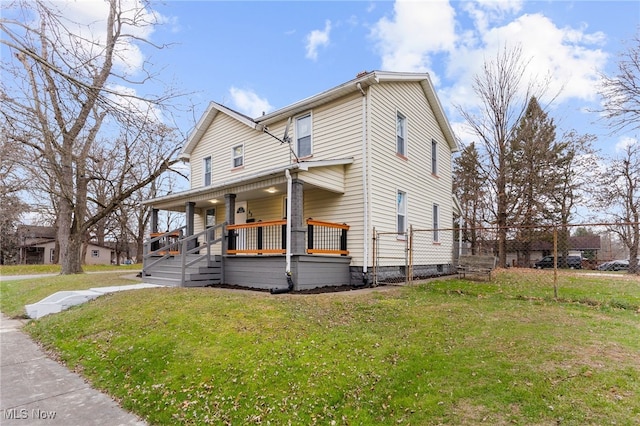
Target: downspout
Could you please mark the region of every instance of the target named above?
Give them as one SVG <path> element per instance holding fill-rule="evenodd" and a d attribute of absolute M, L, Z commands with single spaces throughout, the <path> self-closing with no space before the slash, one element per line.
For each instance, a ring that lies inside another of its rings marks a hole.
<path fill-rule="evenodd" d="M 368 99 L 364 90 L 363 90 L 360 81 L 356 85 L 362 94 L 362 171 L 363 205 L 363 226 L 364 230 L 363 235 L 363 263 L 362 286 L 369 285 L 368 274 L 369 244 L 369 213 L 368 202 L 369 198 L 367 172 L 368 159 L 367 140 L 367 103 Z"/>
<path fill-rule="evenodd" d="M 288 287 L 284 288 L 275 288 L 270 290 L 270 294 L 279 294 L 289 292 L 293 290 L 294 284 L 292 279 L 291 268 L 291 206 L 292 202 L 291 198 L 292 188 L 292 180 L 289 169 L 285 169 L 285 174 L 287 181 L 287 192 L 286 215 L 287 219 L 286 226 L 286 250 L 285 254 L 286 262 L 285 271 Z"/>

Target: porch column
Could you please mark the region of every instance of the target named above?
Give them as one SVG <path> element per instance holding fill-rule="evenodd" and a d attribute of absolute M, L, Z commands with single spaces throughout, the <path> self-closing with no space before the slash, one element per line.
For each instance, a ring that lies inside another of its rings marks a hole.
<path fill-rule="evenodd" d="M 225 219 L 228 225 L 232 225 L 235 224 L 235 206 L 236 194 L 224 194 L 225 204 Z M 227 241 L 225 245 L 224 253 L 226 253 L 226 249 L 234 250 L 235 248 L 236 239 L 233 231 L 230 231 L 227 236 Z"/>
<path fill-rule="evenodd" d="M 151 234 L 159 232 L 158 231 L 158 227 L 159 209 L 152 208 L 150 220 L 150 232 Z M 157 241 L 152 243 L 151 244 L 150 250 L 153 251 L 160 249 L 160 245 L 159 241 Z"/>
<path fill-rule="evenodd" d="M 235 224 L 235 204 L 236 194 L 224 194 L 225 202 L 225 216 L 227 224 L 231 225 Z"/>
<path fill-rule="evenodd" d="M 152 208 L 152 210 L 150 220 L 150 232 L 153 233 L 157 233 L 158 231 L 158 227 L 159 209 Z"/>
<path fill-rule="evenodd" d="M 185 236 L 190 236 L 194 235 L 194 224 L 195 206 L 195 202 L 186 202 L 185 208 L 186 222 Z M 187 250 L 191 250 L 197 246 L 197 240 L 189 240 L 187 246 Z"/>
<path fill-rule="evenodd" d="M 296 177 L 295 176 L 292 180 L 291 203 L 291 218 L 289 218 L 291 227 L 291 254 L 305 254 L 305 240 L 306 226 L 304 225 L 303 190 L 304 182 Z"/>

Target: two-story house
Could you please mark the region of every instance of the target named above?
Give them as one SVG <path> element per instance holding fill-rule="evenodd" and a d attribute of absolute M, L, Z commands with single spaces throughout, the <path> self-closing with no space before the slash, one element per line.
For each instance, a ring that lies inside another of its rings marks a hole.
<path fill-rule="evenodd" d="M 149 279 L 168 277 L 162 264 L 181 265 L 182 273 L 173 280 L 178 285 L 205 285 L 217 283 L 255 288 L 301 290 L 324 286 L 360 285 L 368 283 L 374 256 L 381 260 L 376 264 L 391 273 L 400 270 L 406 263 L 385 258 L 385 250 L 395 252 L 405 245 L 409 225 L 430 229 L 450 227 L 454 206 L 452 194 L 452 153 L 458 150 L 457 142 L 427 73 L 363 72 L 354 79 L 316 95 L 257 118 L 251 118 L 212 101 L 183 147 L 182 156 L 191 167 L 191 189 L 150 200 L 155 212 L 144 269 Z M 454 240 L 450 234 L 433 232 L 433 253 L 422 267 L 432 267 L 445 272 L 451 269 Z M 186 227 L 167 233 L 157 233 L 157 210 L 183 211 L 186 215 Z M 206 267 L 219 268 L 219 274 L 200 268 L 189 270 L 189 265 L 199 265 L 188 257 L 207 257 Z M 374 246 L 373 231 L 395 233 L 394 237 Z"/>

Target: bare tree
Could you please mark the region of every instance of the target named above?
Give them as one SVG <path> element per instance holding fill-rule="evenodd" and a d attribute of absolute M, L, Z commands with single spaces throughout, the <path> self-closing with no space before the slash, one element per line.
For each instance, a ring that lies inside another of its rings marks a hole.
<path fill-rule="evenodd" d="M 11 61 L 2 64 L 4 75 L 14 77 L 8 81 L 3 79 L 0 95 L 3 105 L 4 122 L 11 123 L 6 135 L 10 142 L 20 144 L 29 151 L 34 164 L 39 164 L 38 172 L 47 177 L 50 186 L 42 189 L 49 193 L 56 211 L 57 237 L 63 274 L 82 272 L 81 261 L 81 247 L 89 229 L 108 215 L 137 190 L 147 185 L 173 165 L 179 148 L 171 129 L 162 122 L 175 95 L 171 89 L 161 87 L 159 96 L 138 96 L 133 88 L 157 79 L 149 70 L 147 62 L 133 72 L 126 67 L 127 54 L 141 45 L 151 46 L 143 31 L 156 25 L 155 15 L 147 10 L 144 4 L 109 0 L 96 6 L 107 5 L 107 12 L 99 32 L 87 33 L 86 29 L 97 29 L 99 22 L 85 27 L 67 18 L 62 3 L 38 1 L 18 1 L 14 7 L 6 10 L 0 22 L 1 41 L 11 52 Z M 117 159 L 115 168 L 105 175 L 95 165 L 103 159 L 94 156 L 97 146 L 124 140 L 126 144 L 108 144 L 105 152 Z M 89 182 L 96 179 L 108 180 L 112 188 L 110 198 L 99 202 L 90 193 Z M 151 167 L 142 171 L 136 169 L 138 146 L 152 145 L 153 149 L 142 150 L 152 156 Z M 90 215 L 88 205 L 92 201 L 97 207 Z"/>
<path fill-rule="evenodd" d="M 638 255 L 640 240 L 640 144 L 636 136 L 633 142 L 627 144 L 623 155 L 610 161 L 606 172 L 602 172 L 599 180 L 600 188 L 594 189 L 596 203 L 620 225 L 610 229 L 619 235 L 621 239 L 629 250 L 629 273 L 640 273 L 638 266 Z M 613 132 L 618 133 L 624 131 L 637 132 L 640 128 L 640 32 L 631 40 L 629 49 L 621 54 L 617 71 L 612 77 L 601 73 L 602 83 L 600 94 L 603 98 L 603 114 Z"/>
<path fill-rule="evenodd" d="M 628 130 L 633 131 L 640 129 L 640 34 L 638 34 L 630 42 L 629 50 L 621 54 L 616 73 L 612 76 L 601 73 L 601 88 L 600 93 L 603 98 L 603 108 L 601 112 L 614 131 Z"/>
<path fill-rule="evenodd" d="M 498 228 L 498 260 L 501 267 L 506 267 L 506 247 L 509 213 L 512 208 L 509 203 L 508 190 L 508 180 L 510 173 L 510 143 L 513 139 L 515 130 L 525 111 L 529 99 L 542 93 L 542 86 L 537 87 L 531 82 L 527 83 L 523 81 L 528 62 L 523 59 L 520 47 L 512 49 L 505 48 L 492 60 L 485 61 L 481 73 L 474 78 L 473 89 L 480 102 L 480 112 L 476 114 L 458 106 L 459 111 L 484 150 L 481 174 L 489 185 L 488 193 L 492 198 L 494 223 Z"/>
<path fill-rule="evenodd" d="M 629 251 L 629 273 L 640 273 L 638 266 L 638 258 L 640 243 L 640 140 L 627 145 L 622 155 L 610 160 L 605 168 L 601 170 L 599 178 L 595 183 L 596 187 L 593 191 L 593 196 L 597 207 L 609 216 L 609 222 L 618 224 L 609 228 L 610 232 L 617 234 Z"/>

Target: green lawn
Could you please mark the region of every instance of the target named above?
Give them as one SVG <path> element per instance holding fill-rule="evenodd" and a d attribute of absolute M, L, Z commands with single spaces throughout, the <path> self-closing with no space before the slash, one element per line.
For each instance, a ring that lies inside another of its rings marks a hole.
<path fill-rule="evenodd" d="M 120 401 L 123 406 L 145 418 L 151 424 L 295 424 L 360 425 L 505 424 L 634 425 L 640 423 L 640 280 L 624 276 L 560 274 L 558 281 L 559 301 L 553 299 L 553 273 L 548 271 L 513 271 L 498 273 L 491 284 L 452 279 L 406 287 L 384 287 L 344 293 L 312 295 L 283 295 L 207 288 L 197 289 L 162 288 L 124 292 L 102 297 L 62 313 L 29 322 L 24 329 L 57 354 L 61 360 Z M 5 306 L 5 298 L 15 300 L 16 287 L 3 282 L 1 307 L 19 315 L 15 307 Z M 30 289 L 35 293 L 40 285 L 52 289 L 51 278 L 43 278 Z M 31 304 L 37 297 L 22 296 L 21 300 Z M 81 275 L 94 281 L 86 287 L 96 286 L 95 276 Z"/>
<path fill-rule="evenodd" d="M 24 275 L 37 274 L 60 273 L 61 269 L 60 265 L 56 264 L 35 264 L 33 265 L 0 265 L 0 275 Z M 133 264 L 131 265 L 121 265 L 117 266 L 113 265 L 83 265 L 83 270 L 86 272 L 113 271 L 132 270 L 138 271 L 142 269 L 142 264 Z"/>

